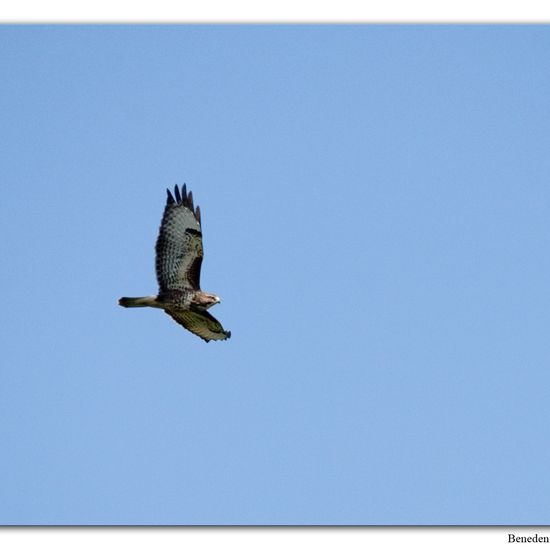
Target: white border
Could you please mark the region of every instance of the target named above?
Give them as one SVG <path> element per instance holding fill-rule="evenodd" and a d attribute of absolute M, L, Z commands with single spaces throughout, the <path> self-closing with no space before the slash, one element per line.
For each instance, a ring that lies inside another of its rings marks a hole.
<path fill-rule="evenodd" d="M 487 550 L 507 548 L 509 544 L 509 532 L 519 536 L 550 536 L 550 527 L 446 528 L 420 528 L 408 527 L 398 528 L 380 527 L 376 528 L 154 528 L 26 528 L 0 529 L 0 545 L 11 550 L 34 548 L 62 550 L 86 550 L 130 548 L 134 550 L 149 550 L 156 547 L 166 550 L 192 549 L 199 550 L 211 548 L 229 550 L 270 550 L 311 549 L 319 550 L 339 548 L 354 550 L 397 548 L 420 548 L 427 550 L 481 548 Z"/>
<path fill-rule="evenodd" d="M 5 2 L 0 9 L 0 22 L 61 23 L 78 22 L 101 23 L 153 23 L 185 22 L 190 23 L 254 23 L 289 23 L 308 22 L 312 23 L 393 22 L 411 23 L 460 22 L 493 22 L 497 23 L 539 22 L 550 21 L 550 2 L 546 0 L 425 0 L 386 0 L 382 1 L 350 0 L 327 1 L 297 0 L 158 0 L 152 2 L 121 0 L 49 0 L 19 0 L 15 2 Z"/>

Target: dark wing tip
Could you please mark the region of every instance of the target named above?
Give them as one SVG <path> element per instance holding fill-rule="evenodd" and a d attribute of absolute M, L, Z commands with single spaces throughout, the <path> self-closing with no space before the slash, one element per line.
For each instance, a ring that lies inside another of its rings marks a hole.
<path fill-rule="evenodd" d="M 207 338 L 200 336 L 199 337 L 204 341 L 207 343 L 208 343 L 211 341 L 223 341 L 231 338 L 231 331 L 224 331 L 225 338 Z"/>
<path fill-rule="evenodd" d="M 224 336 L 224 338 L 206 338 L 199 335 L 202 339 L 208 343 L 209 342 L 214 340 L 217 341 L 223 341 L 231 338 L 231 331 L 222 331 L 222 333 Z"/>
<path fill-rule="evenodd" d="M 187 187 L 184 182 L 182 189 L 181 198 L 181 204 L 186 207 L 189 208 L 194 215 L 197 221 L 200 223 L 200 210 L 198 206 L 195 208 L 194 204 L 192 191 L 187 192 Z"/>
<path fill-rule="evenodd" d="M 194 205 L 192 191 L 187 192 L 187 188 L 185 182 L 181 188 L 181 192 L 177 184 L 175 185 L 174 190 L 174 194 L 167 188 L 167 204 L 172 204 L 176 203 L 185 207 L 189 208 L 194 215 L 196 219 L 200 225 L 201 219 L 200 209 L 198 205 L 195 207 Z"/>

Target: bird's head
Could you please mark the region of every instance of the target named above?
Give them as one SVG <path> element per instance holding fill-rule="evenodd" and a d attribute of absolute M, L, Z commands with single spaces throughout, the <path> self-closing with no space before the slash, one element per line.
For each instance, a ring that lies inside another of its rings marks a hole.
<path fill-rule="evenodd" d="M 197 305 L 205 309 L 207 309 L 215 305 L 221 301 L 218 295 L 201 292 L 196 298 Z"/>

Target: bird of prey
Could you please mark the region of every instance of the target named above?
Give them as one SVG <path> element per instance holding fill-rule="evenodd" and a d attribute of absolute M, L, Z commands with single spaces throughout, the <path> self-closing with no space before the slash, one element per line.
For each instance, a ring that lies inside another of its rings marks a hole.
<path fill-rule="evenodd" d="M 181 191 L 175 186 L 174 195 L 167 189 L 167 200 L 156 244 L 156 274 L 159 287 L 158 295 L 134 298 L 124 297 L 117 302 L 124 307 L 152 307 L 162 309 L 178 323 L 207 342 L 211 340 L 224 340 L 231 337 L 231 331 L 225 331 L 219 321 L 207 312 L 207 309 L 220 302 L 220 298 L 214 294 L 203 292 L 200 288 L 200 275 L 203 253 L 200 208 L 194 207 L 192 193 L 188 193 L 185 183 Z"/>

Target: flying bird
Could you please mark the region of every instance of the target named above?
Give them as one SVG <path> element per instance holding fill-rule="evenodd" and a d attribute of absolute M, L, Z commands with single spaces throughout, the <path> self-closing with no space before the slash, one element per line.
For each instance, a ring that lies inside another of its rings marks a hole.
<path fill-rule="evenodd" d="M 211 340 L 224 340 L 231 337 L 231 332 L 224 330 L 220 322 L 206 311 L 221 301 L 217 295 L 204 292 L 200 289 L 200 275 L 203 253 L 200 208 L 194 207 L 192 193 L 188 193 L 185 183 L 180 191 L 175 185 L 174 196 L 167 188 L 167 200 L 156 244 L 156 274 L 159 287 L 158 295 L 132 298 L 128 297 L 119 298 L 119 305 L 126 307 L 152 307 L 162 309 L 178 323 L 207 342 Z"/>

